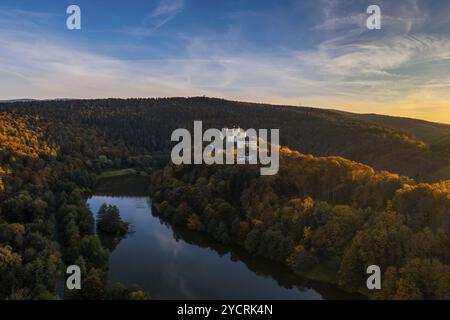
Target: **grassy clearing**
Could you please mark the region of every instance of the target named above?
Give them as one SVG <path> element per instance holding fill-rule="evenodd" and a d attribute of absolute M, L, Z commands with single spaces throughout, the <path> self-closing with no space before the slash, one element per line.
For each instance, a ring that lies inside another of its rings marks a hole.
<path fill-rule="evenodd" d="M 332 284 L 335 284 L 336 282 L 335 272 L 331 270 L 325 266 L 321 264 L 319 264 L 313 268 L 309 271 L 306 272 L 302 274 L 305 278 L 312 280 L 319 281 Z"/>
<path fill-rule="evenodd" d="M 122 176 L 133 175 L 137 174 L 137 171 L 134 169 L 129 168 L 129 169 L 116 170 L 104 172 L 101 174 L 100 178 L 106 178 L 117 177 Z"/>

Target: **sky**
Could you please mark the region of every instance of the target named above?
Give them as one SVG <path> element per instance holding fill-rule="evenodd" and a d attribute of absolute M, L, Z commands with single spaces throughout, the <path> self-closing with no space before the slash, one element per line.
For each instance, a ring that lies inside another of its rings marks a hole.
<path fill-rule="evenodd" d="M 33 98 L 37 99 L 70 98 L 209 96 L 248 101 L 330 108 L 362 113 L 374 113 L 396 115 L 450 123 L 450 1 L 434 0 L 270 0 L 71 0 L 0 0 L 0 99 Z M 369 30 L 366 25 L 368 5 L 377 4 L 381 10 L 381 30 Z M 68 30 L 66 9 L 73 3 L 81 8 L 81 30 Z"/>

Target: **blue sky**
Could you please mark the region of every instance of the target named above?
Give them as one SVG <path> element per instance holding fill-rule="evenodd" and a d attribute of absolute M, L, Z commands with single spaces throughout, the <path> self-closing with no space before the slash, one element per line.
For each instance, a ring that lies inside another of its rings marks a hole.
<path fill-rule="evenodd" d="M 335 108 L 358 112 L 372 112 L 415 117 L 450 123 L 450 2 L 438 0 L 365 1 L 333 0 L 142 0 L 138 1 L 74 0 L 1 0 L 0 5 L 0 99 L 65 97 L 72 98 L 181 96 L 205 95 L 250 101 Z M 66 9 L 72 3 L 81 7 L 82 29 L 70 31 L 66 28 Z M 382 15 L 382 30 L 366 29 L 367 7 L 372 4 L 380 5 Z"/>

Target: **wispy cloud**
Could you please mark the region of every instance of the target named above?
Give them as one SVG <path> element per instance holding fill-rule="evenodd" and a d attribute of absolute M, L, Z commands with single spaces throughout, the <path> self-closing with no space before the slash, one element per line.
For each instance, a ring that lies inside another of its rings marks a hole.
<path fill-rule="evenodd" d="M 153 10 L 152 16 L 157 17 L 163 16 L 166 17 L 172 17 L 177 14 L 183 9 L 184 5 L 184 0 L 162 0 L 157 8 Z"/>
<path fill-rule="evenodd" d="M 407 68 L 421 64 L 430 63 L 441 60 L 445 60 L 450 58 L 450 43 L 448 37 L 442 37 L 420 34 L 416 36 L 402 36 L 394 37 L 377 41 L 368 41 L 356 43 L 344 43 L 332 41 L 328 41 L 321 44 L 314 50 L 306 51 L 302 51 L 298 53 L 298 59 L 304 63 L 312 66 L 311 71 L 318 72 L 328 75 L 356 77 L 370 75 L 399 76 L 401 73 L 398 68 L 403 67 Z"/>
<path fill-rule="evenodd" d="M 145 17 L 140 26 L 127 28 L 127 32 L 133 35 L 138 36 L 149 36 L 153 34 L 157 30 L 166 24 L 177 16 L 184 8 L 185 4 L 184 0 L 161 0 L 158 5 L 150 14 Z"/>

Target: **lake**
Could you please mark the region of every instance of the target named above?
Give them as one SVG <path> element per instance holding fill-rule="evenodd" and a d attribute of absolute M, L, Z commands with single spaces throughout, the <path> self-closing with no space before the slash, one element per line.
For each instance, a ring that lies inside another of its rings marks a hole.
<path fill-rule="evenodd" d="M 122 193 L 120 183 L 124 179 L 117 179 L 108 188 L 113 191 L 107 192 L 104 187 L 87 201 L 95 216 L 102 203 L 118 206 L 122 219 L 132 225 L 132 232 L 119 241 L 105 241 L 112 250 L 109 263 L 110 283 L 120 282 L 126 285 L 136 284 L 150 293 L 152 299 L 338 299 L 357 298 L 356 296 L 344 293 L 333 285 L 325 284 L 301 279 L 283 266 L 264 259 L 254 257 L 247 254 L 240 248 L 220 245 L 207 236 L 186 229 L 174 228 L 152 215 L 151 200 L 146 194 L 147 189 L 142 187 L 142 183 L 135 183 L 134 187 L 141 185 L 138 189 L 125 186 Z"/>

